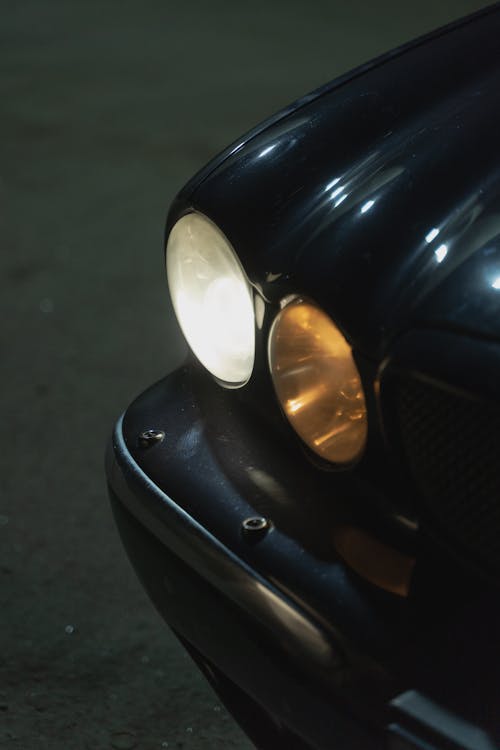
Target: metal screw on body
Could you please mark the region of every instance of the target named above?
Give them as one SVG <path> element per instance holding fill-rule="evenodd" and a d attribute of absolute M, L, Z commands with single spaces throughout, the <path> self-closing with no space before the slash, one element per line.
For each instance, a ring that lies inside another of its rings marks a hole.
<path fill-rule="evenodd" d="M 138 439 L 138 443 L 139 447 L 144 448 L 149 448 L 156 444 L 162 442 L 165 437 L 165 433 L 163 431 L 155 429 L 149 429 L 144 431 L 139 435 Z"/>
<path fill-rule="evenodd" d="M 256 517 L 249 517 L 242 522 L 242 533 L 245 538 L 250 541 L 257 541 L 265 536 L 271 527 L 271 524 L 269 520 L 263 517 L 254 516 Z"/>

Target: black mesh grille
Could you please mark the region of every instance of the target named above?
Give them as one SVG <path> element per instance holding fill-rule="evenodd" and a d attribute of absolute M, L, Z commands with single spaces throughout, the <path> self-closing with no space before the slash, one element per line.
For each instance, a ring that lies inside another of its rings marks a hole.
<path fill-rule="evenodd" d="M 416 485 L 425 502 L 425 516 L 435 521 L 445 535 L 456 542 L 478 561 L 500 571 L 500 412 L 491 410 L 483 403 L 415 379 L 409 379 L 399 383 L 396 392 L 396 405 L 404 450 Z"/>

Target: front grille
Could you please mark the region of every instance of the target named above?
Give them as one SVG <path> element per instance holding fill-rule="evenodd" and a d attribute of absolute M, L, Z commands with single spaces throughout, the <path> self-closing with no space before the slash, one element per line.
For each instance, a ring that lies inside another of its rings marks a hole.
<path fill-rule="evenodd" d="M 422 516 L 443 535 L 460 547 L 467 556 L 495 571 L 500 571 L 500 412 L 479 401 L 430 383 L 408 376 L 397 381 L 394 393 L 399 436 L 411 475 L 423 505 Z"/>

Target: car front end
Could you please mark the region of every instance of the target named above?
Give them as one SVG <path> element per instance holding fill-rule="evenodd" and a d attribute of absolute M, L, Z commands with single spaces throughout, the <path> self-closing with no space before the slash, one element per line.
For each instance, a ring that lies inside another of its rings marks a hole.
<path fill-rule="evenodd" d="M 321 748 L 494 748 L 500 737 L 498 718 L 500 471 L 498 459 L 500 395 L 500 162 L 495 151 L 500 113 L 498 39 L 500 12 L 496 6 L 391 53 L 315 92 L 257 128 L 211 163 L 183 189 L 170 210 L 166 235 L 167 272 L 174 309 L 191 351 L 188 361 L 136 399 L 117 423 L 107 454 L 108 483 L 115 515 L 127 551 L 152 600 L 258 747 Z"/>

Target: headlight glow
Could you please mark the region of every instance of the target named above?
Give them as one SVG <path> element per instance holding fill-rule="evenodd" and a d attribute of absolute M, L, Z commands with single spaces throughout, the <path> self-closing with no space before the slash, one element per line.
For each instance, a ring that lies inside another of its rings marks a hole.
<path fill-rule="evenodd" d="M 282 309 L 273 323 L 269 341 L 269 358 L 271 373 L 276 393 L 285 414 L 294 429 L 311 450 L 323 458 L 336 464 L 348 464 L 359 458 L 363 451 L 367 435 L 367 419 L 365 401 L 361 380 L 350 346 L 335 324 L 322 310 L 312 303 L 302 299 L 296 299 Z"/>
<path fill-rule="evenodd" d="M 190 213 L 178 220 L 170 232 L 167 243 L 166 261 L 168 281 L 173 305 L 181 328 L 191 349 L 200 361 L 215 377 L 229 385 L 242 385 L 248 381 L 253 369 L 255 345 L 255 329 L 253 303 L 251 289 L 239 261 L 225 236 L 209 219 L 198 213 Z"/>

